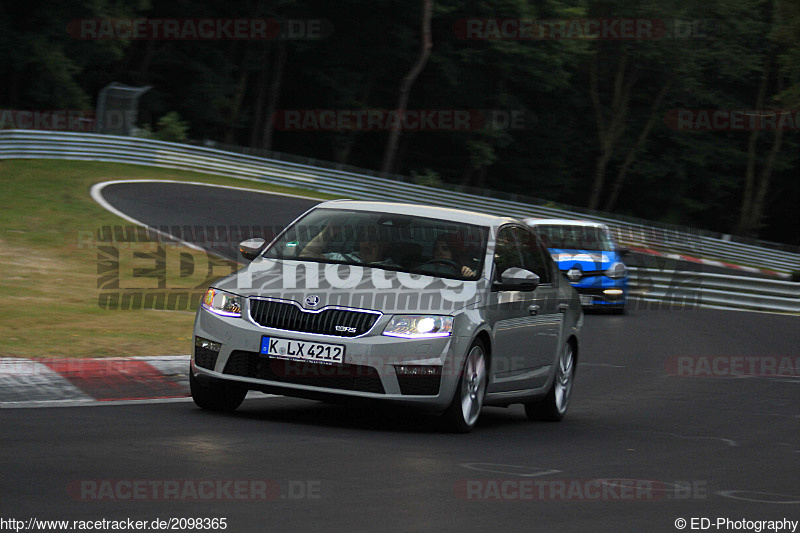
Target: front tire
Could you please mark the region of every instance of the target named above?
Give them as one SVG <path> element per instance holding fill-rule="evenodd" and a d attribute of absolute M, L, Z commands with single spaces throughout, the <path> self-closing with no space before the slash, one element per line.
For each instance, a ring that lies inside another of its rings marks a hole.
<path fill-rule="evenodd" d="M 231 412 L 238 408 L 242 403 L 248 391 L 246 387 L 234 383 L 224 382 L 203 385 L 190 369 L 190 391 L 195 404 L 199 407 L 203 409 L 220 412 Z"/>
<path fill-rule="evenodd" d="M 466 433 L 472 430 L 478 419 L 484 400 L 488 378 L 486 351 L 482 341 L 476 340 L 471 347 L 466 358 L 452 402 L 443 415 L 445 425 L 452 431 L 458 433 Z"/>
<path fill-rule="evenodd" d="M 538 401 L 525 404 L 525 410 L 527 417 L 531 420 L 539 420 L 555 422 L 561 421 L 566 413 L 571 396 L 575 370 L 575 360 L 573 347 L 571 343 L 567 342 L 558 361 L 555 375 L 550 389 L 544 399 Z"/>

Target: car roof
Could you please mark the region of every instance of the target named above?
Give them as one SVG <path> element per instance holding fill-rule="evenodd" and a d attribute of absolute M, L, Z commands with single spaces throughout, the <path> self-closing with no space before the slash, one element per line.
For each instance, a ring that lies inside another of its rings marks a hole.
<path fill-rule="evenodd" d="M 509 223 L 520 223 L 517 219 L 458 209 L 425 205 L 394 202 L 362 201 L 350 200 L 334 200 L 319 204 L 315 208 L 344 209 L 358 211 L 395 214 L 403 214 L 444 220 L 459 223 L 487 226 L 497 226 Z"/>
<path fill-rule="evenodd" d="M 608 229 L 607 225 L 602 223 L 583 220 L 560 219 L 534 218 L 527 218 L 523 220 L 528 226 L 549 225 L 580 226 L 587 227 L 594 227 L 604 229 Z"/>

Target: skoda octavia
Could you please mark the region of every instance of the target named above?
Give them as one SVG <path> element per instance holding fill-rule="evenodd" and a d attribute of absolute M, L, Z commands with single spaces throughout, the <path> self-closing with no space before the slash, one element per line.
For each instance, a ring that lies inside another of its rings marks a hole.
<path fill-rule="evenodd" d="M 453 431 L 468 432 L 475 425 L 483 405 L 504 406 L 523 403 L 528 418 L 558 421 L 565 415 L 570 400 L 579 350 L 579 334 L 583 319 L 579 296 L 559 272 L 546 249 L 525 224 L 513 219 L 451 209 L 405 204 L 345 201 L 322 202 L 298 218 L 268 245 L 259 238 L 240 243 L 240 253 L 251 262 L 237 273 L 217 281 L 206 293 L 196 315 L 190 374 L 191 394 L 201 408 L 231 412 L 242 403 L 248 390 L 321 400 L 360 399 L 395 403 L 442 415 L 443 422 Z"/>

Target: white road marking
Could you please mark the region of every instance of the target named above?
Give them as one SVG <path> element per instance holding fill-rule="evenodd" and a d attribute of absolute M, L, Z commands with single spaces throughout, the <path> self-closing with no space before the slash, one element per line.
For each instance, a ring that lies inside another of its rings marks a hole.
<path fill-rule="evenodd" d="M 501 474 L 507 474 L 525 477 L 537 477 L 561 472 L 561 470 L 515 465 L 491 463 L 463 463 L 459 465 L 472 470 Z"/>

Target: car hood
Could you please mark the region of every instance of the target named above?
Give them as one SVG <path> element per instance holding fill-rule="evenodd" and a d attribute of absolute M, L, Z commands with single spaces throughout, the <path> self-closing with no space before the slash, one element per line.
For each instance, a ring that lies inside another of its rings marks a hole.
<path fill-rule="evenodd" d="M 447 314 L 480 301 L 485 280 L 466 281 L 411 274 L 369 267 L 258 258 L 243 269 L 214 283 L 214 287 L 246 297 L 264 297 L 296 301 L 307 309 L 320 309 L 326 306 L 336 306 L 378 310 L 384 313 L 420 313 Z"/>
<path fill-rule="evenodd" d="M 616 262 L 620 262 L 619 254 L 615 251 L 598 251 L 574 249 L 549 248 L 551 255 L 562 271 L 567 271 L 575 267 L 579 267 L 583 272 L 590 271 L 605 270 Z"/>

